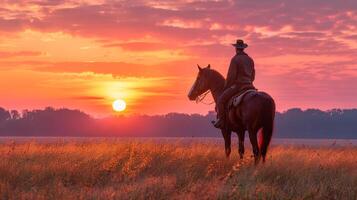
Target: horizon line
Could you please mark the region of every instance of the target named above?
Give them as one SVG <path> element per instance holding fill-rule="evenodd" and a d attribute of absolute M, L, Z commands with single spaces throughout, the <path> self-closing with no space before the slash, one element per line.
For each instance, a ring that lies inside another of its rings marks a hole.
<path fill-rule="evenodd" d="M 66 109 L 67 110 L 83 112 L 93 118 L 97 119 L 113 117 L 122 117 L 143 116 L 163 116 L 171 114 L 177 114 L 194 115 L 208 116 L 210 113 L 214 113 L 217 111 L 211 110 L 210 110 L 205 113 L 187 113 L 174 111 L 165 113 L 148 114 L 144 113 L 133 113 L 117 112 L 113 111 L 113 112 L 106 115 L 96 115 L 81 109 L 75 108 L 61 107 L 45 106 L 47 107 L 37 108 L 27 109 L 27 108 L 20 110 L 14 109 L 10 109 L 3 107 L 0 104 L 0 108 L 2 108 L 7 111 L 12 111 L 16 110 L 18 112 L 22 114 L 26 110 L 32 112 L 30 111 L 41 110 L 45 110 L 49 108 L 56 110 Z M 276 113 L 285 113 L 291 110 L 295 109 L 299 109 L 304 112 L 304 111 L 311 110 L 318 110 L 323 112 L 327 112 L 335 110 L 353 110 L 357 109 L 357 107 L 343 108 L 332 108 L 328 109 L 314 108 L 291 107 L 291 108 L 281 111 L 276 111 Z"/>

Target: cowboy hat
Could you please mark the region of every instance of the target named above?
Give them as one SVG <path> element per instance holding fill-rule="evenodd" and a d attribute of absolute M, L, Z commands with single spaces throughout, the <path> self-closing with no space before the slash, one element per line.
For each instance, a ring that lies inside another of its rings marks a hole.
<path fill-rule="evenodd" d="M 236 48 L 240 49 L 244 49 L 248 47 L 248 45 L 246 43 L 245 44 L 243 40 L 239 39 L 238 39 L 235 44 L 231 44 Z"/>

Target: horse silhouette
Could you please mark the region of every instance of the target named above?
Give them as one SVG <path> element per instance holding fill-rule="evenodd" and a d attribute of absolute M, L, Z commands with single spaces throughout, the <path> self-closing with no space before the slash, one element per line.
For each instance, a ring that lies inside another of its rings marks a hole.
<path fill-rule="evenodd" d="M 228 108 L 226 114 L 227 125 L 223 128 L 221 130 L 225 143 L 225 152 L 227 157 L 229 157 L 231 150 L 231 133 L 236 131 L 239 141 L 239 155 L 242 160 L 244 153 L 244 145 L 245 131 L 248 131 L 250 140 L 251 142 L 256 165 L 262 156 L 264 163 L 265 161 L 267 150 L 270 143 L 273 131 L 275 112 L 275 103 L 272 97 L 268 93 L 257 91 L 246 94 L 239 105 L 239 106 Z M 209 64 L 205 69 L 198 66 L 199 72 L 195 81 L 188 95 L 190 100 L 197 100 L 203 95 L 210 91 L 211 92 L 215 102 L 216 102 L 224 90 L 225 78 L 218 72 L 210 68 Z M 259 145 L 257 138 L 259 130 L 263 130 L 260 136 Z"/>

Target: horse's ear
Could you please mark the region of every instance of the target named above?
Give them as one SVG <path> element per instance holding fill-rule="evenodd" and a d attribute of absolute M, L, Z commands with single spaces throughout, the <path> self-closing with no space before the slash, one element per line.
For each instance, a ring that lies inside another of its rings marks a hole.
<path fill-rule="evenodd" d="M 197 64 L 197 66 L 200 72 L 202 69 L 198 64 Z"/>
<path fill-rule="evenodd" d="M 207 67 L 209 70 L 211 67 L 209 63 Z"/>

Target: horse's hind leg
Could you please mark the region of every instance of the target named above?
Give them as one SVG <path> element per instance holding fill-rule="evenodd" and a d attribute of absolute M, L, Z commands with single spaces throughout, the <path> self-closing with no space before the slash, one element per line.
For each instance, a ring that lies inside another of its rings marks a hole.
<path fill-rule="evenodd" d="M 244 151 L 244 146 L 245 132 L 243 131 L 238 131 L 237 133 L 239 141 L 239 153 L 240 159 L 243 159 Z"/>
<path fill-rule="evenodd" d="M 255 158 L 255 164 L 258 164 L 260 159 L 260 153 L 257 137 L 257 132 L 259 131 L 251 129 L 249 131 L 249 135 L 250 141 L 252 145 L 254 158 Z"/>

